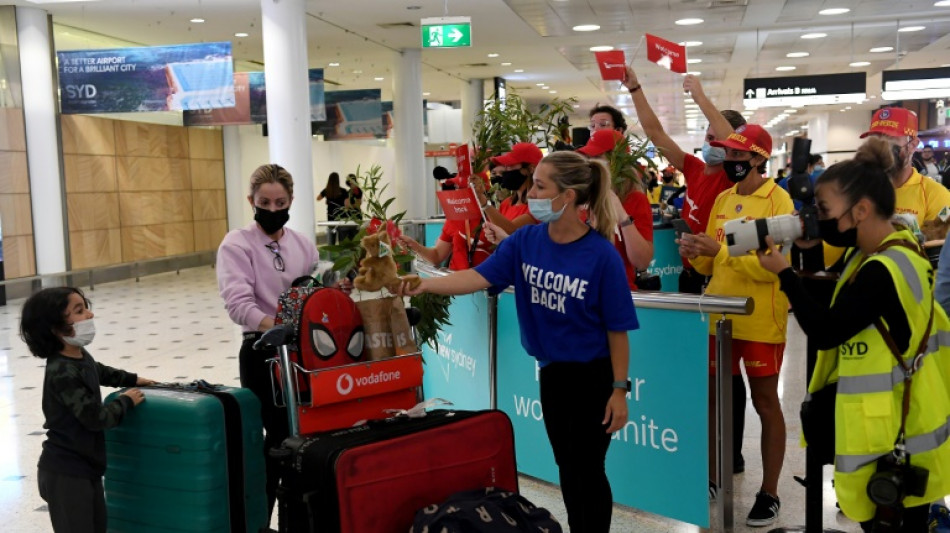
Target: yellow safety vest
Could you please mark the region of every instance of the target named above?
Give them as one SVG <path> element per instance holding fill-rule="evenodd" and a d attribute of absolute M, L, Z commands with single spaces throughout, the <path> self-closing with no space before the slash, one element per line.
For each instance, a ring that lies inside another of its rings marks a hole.
<path fill-rule="evenodd" d="M 869 326 L 836 349 L 820 351 L 808 391 L 813 393 L 834 382 L 838 383 L 835 411 L 835 488 L 839 504 L 845 515 L 856 521 L 868 521 L 875 515 L 875 505 L 866 494 L 867 482 L 876 470 L 876 460 L 893 450 L 901 420 L 904 372 L 874 325 Z M 950 494 L 950 320 L 942 308 L 933 301 L 933 270 L 928 261 L 906 246 L 893 246 L 868 257 L 866 261 L 879 261 L 889 270 L 911 329 L 909 347 L 903 355 L 905 361 L 912 365 L 930 319 L 931 308 L 935 314 L 929 338 L 916 371 L 912 373 L 911 401 L 905 427 L 905 443 L 913 465 L 923 467 L 930 471 L 926 494 L 922 497 L 905 496 L 904 505 L 908 507 L 926 504 Z M 848 262 L 835 290 L 833 301 L 852 275 L 865 261 L 864 254 L 858 251 Z M 909 231 L 899 230 L 888 236 L 883 242 L 902 239 L 916 242 Z"/>

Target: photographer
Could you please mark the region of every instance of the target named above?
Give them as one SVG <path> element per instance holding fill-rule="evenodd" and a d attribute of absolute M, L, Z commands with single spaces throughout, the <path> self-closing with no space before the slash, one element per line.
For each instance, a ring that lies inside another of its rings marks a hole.
<path fill-rule="evenodd" d="M 762 267 L 779 275 L 781 287 L 794 307 L 796 318 L 811 342 L 820 349 L 808 394 L 836 385 L 835 414 L 835 489 L 841 510 L 868 531 L 927 532 L 928 505 L 950 493 L 950 476 L 946 473 L 950 452 L 946 429 L 950 412 L 950 396 L 941 373 L 947 371 L 946 353 L 934 349 L 919 359 L 914 358 L 937 337 L 936 325 L 947 325 L 946 315 L 933 304 L 932 269 L 909 230 L 891 223 L 897 197 L 887 171 L 895 163 L 889 143 L 883 139 L 869 139 L 858 151 L 854 159 L 831 166 L 816 181 L 820 237 L 828 244 L 847 247 L 844 269 L 829 308 L 815 302 L 769 237 L 769 249 L 757 253 Z M 893 488 L 895 479 L 899 486 L 892 506 L 871 500 L 868 484 Z M 911 465 L 888 461 L 899 446 L 905 446 Z M 922 469 L 929 471 L 929 481 L 918 476 Z"/>

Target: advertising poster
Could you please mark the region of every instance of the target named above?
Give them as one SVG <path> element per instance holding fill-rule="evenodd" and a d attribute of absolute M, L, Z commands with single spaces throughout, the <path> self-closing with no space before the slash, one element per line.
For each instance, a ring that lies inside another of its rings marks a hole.
<path fill-rule="evenodd" d="M 197 110 L 232 107 L 236 104 L 230 42 L 220 42 L 154 47 L 145 47 L 57 52 L 61 99 L 62 114 L 183 110 Z"/>
<path fill-rule="evenodd" d="M 196 111 L 184 111 L 182 123 L 186 126 L 243 125 L 265 123 L 267 118 L 265 77 L 263 72 L 241 72 L 234 74 L 235 106 L 230 108 Z M 323 69 L 316 68 L 308 70 L 311 122 L 325 121 L 324 88 Z"/>
<path fill-rule="evenodd" d="M 359 90 L 333 91 L 325 91 L 326 120 L 317 124 L 317 133 L 322 134 L 325 140 L 371 139 L 385 136 L 386 132 L 384 128 L 382 114 L 381 89 L 361 89 Z"/>
<path fill-rule="evenodd" d="M 392 101 L 385 101 L 381 103 L 382 107 L 382 118 L 385 131 L 385 138 L 391 138 L 393 135 L 394 119 L 393 121 L 394 109 L 394 105 Z"/>

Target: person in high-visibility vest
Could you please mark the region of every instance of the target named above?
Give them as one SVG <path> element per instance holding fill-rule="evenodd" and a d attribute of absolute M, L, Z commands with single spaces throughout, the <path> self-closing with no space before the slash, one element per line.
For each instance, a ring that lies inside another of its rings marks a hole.
<path fill-rule="evenodd" d="M 896 194 L 885 170 L 893 166 L 893 153 L 887 140 L 869 139 L 857 152 L 854 159 L 832 165 L 816 181 L 820 236 L 826 243 L 846 248 L 844 268 L 829 308 L 815 302 L 769 237 L 767 249 L 757 253 L 763 267 L 777 274 L 803 330 L 820 350 L 808 389 L 810 395 L 835 384 L 837 388 L 834 411 L 835 488 L 841 510 L 868 531 L 876 527 L 888 531 L 927 532 L 928 505 L 950 493 L 950 346 L 942 346 L 950 332 L 950 320 L 940 306 L 934 304 L 932 268 L 911 231 L 890 221 L 896 206 Z M 905 454 L 910 466 L 930 472 L 926 481 L 909 482 L 902 493 L 898 491 L 892 506 L 874 502 L 869 495 L 869 481 L 880 483 L 882 474 L 888 470 L 889 458 Z"/>

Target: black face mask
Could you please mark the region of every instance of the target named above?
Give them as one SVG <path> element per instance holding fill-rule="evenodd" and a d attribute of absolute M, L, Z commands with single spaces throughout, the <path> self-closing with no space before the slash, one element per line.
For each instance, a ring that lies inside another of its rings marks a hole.
<path fill-rule="evenodd" d="M 853 247 L 857 246 L 857 230 L 856 226 L 844 231 L 839 231 L 838 226 L 839 218 L 818 220 L 819 237 L 824 241 L 830 245 L 845 248 Z"/>
<path fill-rule="evenodd" d="M 671 183 L 674 179 L 674 177 L 672 176 L 663 176 L 662 178 L 663 182 L 667 184 Z"/>
<path fill-rule="evenodd" d="M 649 188 L 654 188 L 658 186 L 658 181 L 656 178 L 652 178 L 649 183 Z"/>
<path fill-rule="evenodd" d="M 729 180 L 734 183 L 738 183 L 744 180 L 750 173 L 753 167 L 750 161 L 727 160 L 723 162 L 723 168 Z"/>
<path fill-rule="evenodd" d="M 514 191 L 519 189 L 525 181 L 527 177 L 522 173 L 520 169 L 513 170 L 508 170 L 503 172 L 498 180 L 502 187 L 508 190 Z"/>
<path fill-rule="evenodd" d="M 255 214 L 254 219 L 261 227 L 266 234 L 272 235 L 280 230 L 289 221 L 289 208 L 275 211 L 270 211 L 260 207 L 255 207 Z"/>

